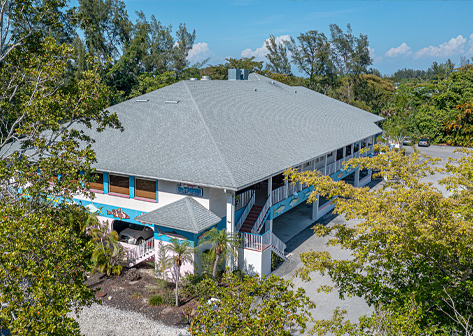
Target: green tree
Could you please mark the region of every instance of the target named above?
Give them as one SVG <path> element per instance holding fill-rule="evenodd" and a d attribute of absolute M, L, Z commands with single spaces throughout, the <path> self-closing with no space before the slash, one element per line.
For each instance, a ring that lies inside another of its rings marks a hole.
<path fill-rule="evenodd" d="M 267 58 L 266 69 L 271 72 L 286 75 L 291 75 L 291 67 L 287 52 L 287 46 L 283 43 L 277 43 L 276 38 L 271 34 L 269 40 L 265 40 L 265 45 L 269 53 L 265 57 Z"/>
<path fill-rule="evenodd" d="M 291 335 L 297 331 L 303 333 L 306 328 L 306 323 L 312 315 L 309 310 L 316 307 L 309 299 L 302 288 L 298 288 L 297 291 L 292 290 L 293 285 L 288 281 L 272 276 L 268 278 L 251 277 L 244 275 L 241 282 L 235 274 L 227 273 L 223 279 L 225 286 L 220 286 L 214 280 L 206 279 L 199 284 L 203 288 L 202 292 L 209 294 L 202 299 L 195 315 L 192 320 L 190 328 L 191 335 Z M 218 300 L 208 301 L 210 297 Z"/>
<path fill-rule="evenodd" d="M 114 60 L 119 58 L 123 50 L 125 50 L 129 43 L 131 38 L 132 24 L 129 20 L 124 1 L 118 0 L 79 0 L 79 5 L 77 9 L 77 15 L 80 19 L 80 28 L 83 30 L 87 52 L 99 58 L 102 64 L 107 63 L 110 58 Z"/>
<path fill-rule="evenodd" d="M 85 131 L 120 126 L 116 116 L 105 111 L 110 97 L 109 91 L 98 76 L 96 64 L 86 58 L 88 70 L 74 76 L 68 76 L 68 65 L 76 60 L 71 45 L 58 43 L 44 27 L 51 26 L 59 31 L 62 24 L 58 18 L 65 3 L 61 1 L 40 1 L 36 2 L 8 1 L 0 9 L 3 20 L 7 17 L 16 24 L 1 26 L 3 36 L 11 36 L 9 41 L 3 40 L 0 73 L 2 96 L 0 100 L 0 197 L 0 232 L 2 236 L 0 244 L 0 299 L 2 306 L 0 313 L 0 324 L 16 335 L 79 335 L 78 324 L 66 314 L 92 302 L 93 292 L 84 285 L 84 272 L 90 269 L 90 244 L 83 228 L 87 213 L 72 200 L 73 195 L 88 192 L 84 189 L 94 174 L 91 165 L 96 159 L 90 146 L 92 140 Z"/>
<path fill-rule="evenodd" d="M 229 256 L 238 257 L 238 248 L 241 247 L 241 240 L 238 235 L 236 235 L 229 233 L 225 230 L 219 230 L 215 227 L 205 233 L 203 237 L 199 243 L 199 245 L 204 245 L 208 244 L 211 245 L 211 252 L 215 257 L 215 259 L 212 274 L 213 279 L 216 279 L 217 270 L 217 266 L 219 262 L 221 257 Z"/>
<path fill-rule="evenodd" d="M 326 93 L 328 89 L 334 86 L 336 81 L 336 72 L 332 57 L 332 54 L 329 41 L 324 34 L 315 30 L 311 30 L 305 33 L 301 33 L 297 38 L 297 42 L 293 38 L 286 44 L 291 54 L 292 61 L 300 71 L 308 76 L 309 80 L 309 88 Z"/>
<path fill-rule="evenodd" d="M 304 265 L 298 274 L 309 281 L 311 272 L 319 271 L 328 274 L 342 297 L 356 295 L 364 298 L 369 304 L 380 305 L 393 309 L 405 309 L 412 301 L 422 312 L 417 324 L 422 331 L 430 326 L 439 325 L 447 332 L 458 332 L 462 331 L 461 318 L 469 319 L 472 315 L 473 291 L 473 236 L 471 196 L 471 179 L 473 168 L 473 156 L 471 151 L 466 151 L 467 156 L 445 167 L 453 175 L 441 181 L 453 195 L 445 196 L 439 189 L 422 178 L 436 172 L 432 164 L 439 161 L 417 153 L 405 156 L 395 151 L 387 151 L 384 155 L 368 158 L 354 159 L 348 162 L 348 166 L 379 170 L 378 175 L 384 177 L 386 181 L 381 187 L 374 190 L 367 188 L 356 188 L 341 181 L 335 182 L 327 176 L 320 176 L 315 172 L 299 173 L 291 169 L 287 175 L 293 180 L 314 186 L 314 192 L 309 199 L 314 200 L 317 193 L 328 198 L 339 196 L 336 200 L 335 212 L 360 221 L 356 226 L 340 224 L 329 227 L 317 226 L 314 231 L 321 236 L 332 236 L 328 244 L 337 245 L 352 252 L 353 258 L 349 260 L 334 260 L 327 251 L 302 253 L 300 257 Z"/>
<path fill-rule="evenodd" d="M 108 228 L 106 224 L 100 223 L 95 219 L 93 224 L 89 229 L 89 233 L 91 237 L 91 242 L 94 244 L 91 258 L 92 264 L 92 270 L 93 272 L 97 271 L 108 276 L 113 274 L 120 275 L 123 267 L 121 264 L 124 255 L 122 246 L 118 243 L 119 237 L 117 231 L 108 232 Z"/>
<path fill-rule="evenodd" d="M 352 34 L 352 30 L 350 24 L 347 25 L 347 30 L 346 34 L 337 24 L 330 24 L 331 37 L 330 44 L 332 51 L 332 57 L 339 73 L 343 75 L 346 80 L 347 86 L 346 98 L 341 100 L 348 102 L 352 102 L 354 99 L 354 86 L 359 80 L 360 74 L 368 72 L 367 67 L 372 64 L 372 60 L 369 54 L 369 44 L 367 36 L 360 34 L 359 38 Z"/>
<path fill-rule="evenodd" d="M 13 335 L 38 336 L 59 335 L 80 335 L 79 324 L 68 314 L 72 311 L 78 312 L 82 306 L 91 304 L 94 300 L 93 292 L 85 284 L 85 272 L 90 269 L 90 252 L 91 246 L 84 234 L 84 225 L 89 214 L 80 207 L 70 206 L 66 209 L 41 208 L 32 213 L 26 204 L 22 206 L 18 204 L 1 204 L 2 215 L 0 219 L 0 303 L 3 307 L 0 311 L 0 325 L 10 330 Z"/>
<path fill-rule="evenodd" d="M 171 253 L 171 257 L 174 261 L 175 273 L 175 283 L 176 287 L 175 292 L 175 298 L 176 306 L 179 306 L 179 291 L 180 271 L 182 264 L 189 263 L 193 264 L 193 249 L 191 246 L 191 242 L 187 240 L 185 241 L 180 241 L 176 238 L 171 239 L 171 243 L 165 246 L 166 250 Z"/>

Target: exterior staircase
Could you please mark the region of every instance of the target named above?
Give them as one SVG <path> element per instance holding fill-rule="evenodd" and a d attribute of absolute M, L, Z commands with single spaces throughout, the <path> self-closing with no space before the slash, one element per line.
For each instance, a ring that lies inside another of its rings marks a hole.
<path fill-rule="evenodd" d="M 244 222 L 240 230 L 240 232 L 251 233 L 251 231 L 262 210 L 263 206 L 258 205 L 254 204 L 256 205 L 253 205 Z"/>
<path fill-rule="evenodd" d="M 126 251 L 126 266 L 130 268 L 140 263 L 145 261 L 149 261 L 153 258 L 155 253 L 154 246 L 154 237 L 152 237 L 138 245 L 132 249 Z"/>

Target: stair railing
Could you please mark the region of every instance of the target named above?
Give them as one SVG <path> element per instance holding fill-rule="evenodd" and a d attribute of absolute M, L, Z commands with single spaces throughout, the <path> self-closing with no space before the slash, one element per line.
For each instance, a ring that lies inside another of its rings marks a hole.
<path fill-rule="evenodd" d="M 127 260 L 127 264 L 130 264 L 143 257 L 149 253 L 149 252 L 154 251 L 154 237 L 152 237 L 147 240 L 143 242 L 135 247 L 127 251 L 126 252 Z"/>
<path fill-rule="evenodd" d="M 277 250 L 283 257 L 286 246 L 275 234 L 271 232 L 271 244 L 275 250 Z"/>
<path fill-rule="evenodd" d="M 253 226 L 251 232 L 254 234 L 258 234 L 261 229 L 262 225 L 264 224 L 264 220 L 266 217 L 266 215 L 271 206 L 271 196 L 269 196 L 266 201 L 258 217 Z"/>
<path fill-rule="evenodd" d="M 235 227 L 235 232 L 239 232 L 249 213 L 255 202 L 255 193 L 253 193 L 247 205 Z"/>

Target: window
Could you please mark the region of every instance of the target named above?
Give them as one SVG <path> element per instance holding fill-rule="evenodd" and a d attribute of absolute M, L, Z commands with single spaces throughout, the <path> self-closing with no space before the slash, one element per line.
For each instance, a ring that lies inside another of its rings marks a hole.
<path fill-rule="evenodd" d="M 95 190 L 104 191 L 103 176 L 103 174 L 101 173 L 95 173 L 94 176 L 94 182 L 91 182 L 89 185 L 90 190 Z"/>
<path fill-rule="evenodd" d="M 351 145 L 347 145 L 349 146 L 346 146 L 346 150 L 345 153 L 346 151 L 346 156 L 352 155 L 351 154 Z"/>
<path fill-rule="evenodd" d="M 327 157 L 329 157 L 333 156 L 333 152 L 332 152 L 328 154 L 327 153 Z"/>
<path fill-rule="evenodd" d="M 343 158 L 343 148 L 341 148 L 337 150 L 337 155 L 336 159 L 337 161 Z"/>
<path fill-rule="evenodd" d="M 149 199 L 156 200 L 156 181 L 154 180 L 148 180 L 137 178 L 135 178 L 135 197 L 137 197 Z"/>
<path fill-rule="evenodd" d="M 113 175 L 109 175 L 110 191 L 112 193 L 116 193 L 125 195 L 129 195 L 129 178 L 126 176 Z"/>

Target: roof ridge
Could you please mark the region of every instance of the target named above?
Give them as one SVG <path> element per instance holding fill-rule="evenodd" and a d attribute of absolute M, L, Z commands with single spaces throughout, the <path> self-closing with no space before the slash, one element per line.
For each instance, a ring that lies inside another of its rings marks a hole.
<path fill-rule="evenodd" d="M 201 111 L 194 98 L 190 90 L 185 81 L 182 81 L 191 99 L 206 130 L 209 136 L 211 141 L 215 148 L 219 157 L 222 162 L 223 166 L 229 177 L 231 181 L 232 185 L 232 187 L 237 187 L 237 184 L 219 148 L 214 138 L 211 133 L 209 128 L 203 116 Z"/>
<path fill-rule="evenodd" d="M 195 200 L 187 196 L 185 199 L 186 201 L 186 206 L 190 215 L 191 220 L 194 226 L 194 229 L 197 231 L 199 231 L 199 226 L 198 228 L 197 222 L 195 218 L 194 212 L 191 206 L 190 202 Z"/>

